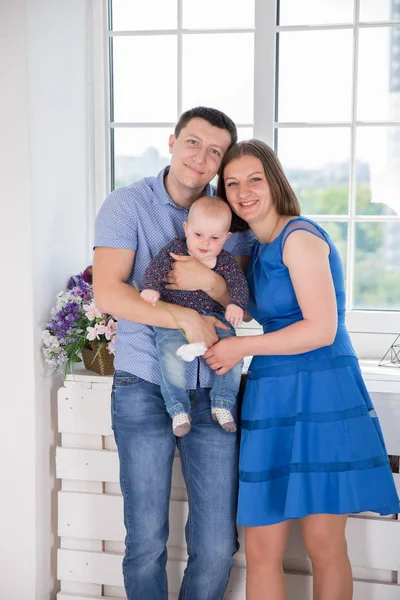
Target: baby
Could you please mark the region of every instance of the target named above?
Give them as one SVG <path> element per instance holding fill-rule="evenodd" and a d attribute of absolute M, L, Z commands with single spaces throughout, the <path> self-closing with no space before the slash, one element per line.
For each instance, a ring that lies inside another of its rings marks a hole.
<path fill-rule="evenodd" d="M 202 197 L 194 202 L 189 211 L 188 219 L 184 224 L 185 238 L 175 238 L 158 253 L 147 268 L 144 275 L 142 297 L 145 301 L 154 305 L 160 298 L 167 302 L 191 308 L 205 315 L 213 315 L 230 325 L 230 330 L 217 329 L 220 338 L 235 336 L 234 327 L 242 321 L 248 302 L 248 286 L 243 273 L 232 255 L 223 249 L 223 245 L 231 235 L 230 230 L 232 213 L 227 203 L 217 197 Z M 200 350 L 192 354 L 188 360 L 192 360 L 206 351 L 205 345 L 190 344 L 182 348 L 182 333 L 178 330 L 155 327 L 155 338 L 160 361 L 161 387 L 167 410 L 172 418 L 173 431 L 176 436 L 182 436 L 190 432 L 190 402 L 187 390 L 185 371 L 185 349 L 201 346 Z M 164 279 L 170 270 L 173 259 L 169 252 L 182 255 L 190 255 L 217 273 L 225 279 L 231 300 L 226 309 L 201 290 L 194 291 L 172 290 L 166 289 Z M 218 421 L 225 430 L 231 432 L 237 431 L 232 412 L 239 388 L 242 368 L 242 361 L 224 375 L 215 375 L 210 394 L 213 419 Z"/>

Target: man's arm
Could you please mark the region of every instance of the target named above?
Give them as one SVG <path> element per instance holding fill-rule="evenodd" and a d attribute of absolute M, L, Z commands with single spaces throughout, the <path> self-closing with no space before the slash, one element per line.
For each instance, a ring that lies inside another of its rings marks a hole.
<path fill-rule="evenodd" d="M 93 271 L 93 282 L 95 301 L 100 311 L 110 314 L 116 317 L 152 326 L 164 327 L 171 329 L 182 328 L 191 342 L 204 341 L 208 347 L 218 340 L 215 331 L 215 326 L 220 322 L 212 317 L 203 317 L 194 310 L 176 305 L 162 303 L 154 307 L 144 301 L 137 290 L 127 283 L 130 275 L 135 258 L 135 251 L 126 249 L 103 247 L 96 247 L 94 254 Z"/>
<path fill-rule="evenodd" d="M 117 318 L 121 318 L 144 324 L 169 328 L 177 328 L 176 323 L 170 313 L 161 307 L 152 308 L 142 300 L 139 293 L 134 287 L 127 283 L 132 270 L 136 251 L 124 249 L 103 247 L 96 247 L 94 255 L 93 272 L 93 282 L 95 301 L 100 311 L 111 314 Z"/>

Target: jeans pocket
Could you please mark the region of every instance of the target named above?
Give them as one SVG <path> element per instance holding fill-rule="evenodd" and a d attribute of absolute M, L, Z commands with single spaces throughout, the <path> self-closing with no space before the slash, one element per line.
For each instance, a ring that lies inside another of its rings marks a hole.
<path fill-rule="evenodd" d="M 114 374 L 113 385 L 114 388 L 127 387 L 136 385 L 144 381 L 144 380 L 139 377 L 128 372 L 116 370 Z"/>

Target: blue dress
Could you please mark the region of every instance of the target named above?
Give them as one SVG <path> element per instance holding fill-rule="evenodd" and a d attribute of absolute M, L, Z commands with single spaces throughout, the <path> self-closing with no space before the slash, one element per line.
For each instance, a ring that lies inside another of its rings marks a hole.
<path fill-rule="evenodd" d="M 382 514 L 400 513 L 399 500 L 390 468 L 380 426 L 361 374 L 358 362 L 345 325 L 345 290 L 341 260 L 338 251 L 327 233 L 316 223 L 302 216 L 288 222 L 278 237 L 272 243 L 255 247 L 248 270 L 251 315 L 262 325 L 264 333 L 276 331 L 303 319 L 287 269 L 282 260 L 283 245 L 293 231 L 302 229 L 325 240 L 330 248 L 329 261 L 336 294 L 338 313 L 337 335 L 332 345 L 296 355 L 255 356 L 250 364 L 242 408 L 238 523 L 247 526 L 267 525 L 320 513 L 343 514 L 373 511 Z"/>

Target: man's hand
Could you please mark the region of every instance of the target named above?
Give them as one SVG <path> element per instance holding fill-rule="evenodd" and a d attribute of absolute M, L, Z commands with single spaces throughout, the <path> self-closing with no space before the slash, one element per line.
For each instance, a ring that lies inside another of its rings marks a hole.
<path fill-rule="evenodd" d="M 232 303 L 227 305 L 225 314 L 225 318 L 229 323 L 235 327 L 239 325 L 243 320 L 244 315 L 244 311 L 237 305 Z"/>
<path fill-rule="evenodd" d="M 192 256 L 178 255 L 171 252 L 170 254 L 174 261 L 171 266 L 171 269 L 164 280 L 167 284 L 165 289 L 193 291 L 200 290 L 206 292 L 212 288 L 212 283 L 215 273 L 209 268 Z"/>
<path fill-rule="evenodd" d="M 149 303 L 153 306 L 156 306 L 156 304 L 160 297 L 160 293 L 158 291 L 151 289 L 145 289 L 140 292 L 142 299 Z"/>
<path fill-rule="evenodd" d="M 183 322 L 181 320 L 181 325 L 189 342 L 192 343 L 204 342 L 207 347 L 208 348 L 214 344 L 219 340 L 216 330 L 218 328 L 229 330 L 228 326 L 213 316 L 203 316 L 192 310 L 188 319 Z"/>

